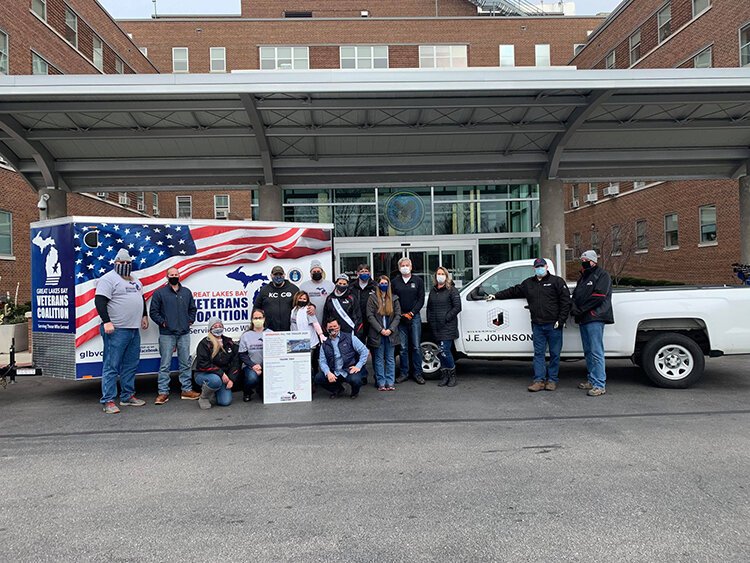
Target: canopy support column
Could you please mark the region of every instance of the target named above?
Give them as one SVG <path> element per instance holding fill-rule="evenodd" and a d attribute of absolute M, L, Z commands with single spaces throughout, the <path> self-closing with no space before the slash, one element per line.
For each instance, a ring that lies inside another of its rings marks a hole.
<path fill-rule="evenodd" d="M 744 264 L 750 264 L 750 160 L 748 160 L 745 175 L 739 178 L 739 206 L 740 246 L 740 262 Z"/>
<path fill-rule="evenodd" d="M 259 210 L 258 219 L 261 221 L 283 221 L 282 190 L 279 186 L 269 185 L 261 185 L 256 189 L 258 194 L 258 200 Z"/>
<path fill-rule="evenodd" d="M 563 185 L 562 180 L 543 179 L 540 180 L 540 192 L 539 196 L 540 204 L 540 256 L 554 260 L 557 274 L 565 279 L 565 263 L 564 259 L 565 237 Z"/>

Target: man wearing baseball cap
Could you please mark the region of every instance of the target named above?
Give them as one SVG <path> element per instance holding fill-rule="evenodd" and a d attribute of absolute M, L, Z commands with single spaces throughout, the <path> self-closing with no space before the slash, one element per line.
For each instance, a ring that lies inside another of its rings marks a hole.
<path fill-rule="evenodd" d="M 486 297 L 488 301 L 500 299 L 526 298 L 531 317 L 534 349 L 534 370 L 533 380 L 528 389 L 531 393 L 543 390 L 554 391 L 558 384 L 560 355 L 563 337 L 563 328 L 571 307 L 571 297 L 565 280 L 550 273 L 545 259 L 537 258 L 533 263 L 534 275 L 526 279 L 522 283 Z M 549 348 L 549 365 L 545 360 L 547 348 Z"/>
<path fill-rule="evenodd" d="M 325 304 L 328 296 L 332 294 L 334 290 L 334 283 L 325 278 L 325 273 L 319 260 L 313 259 L 310 264 L 310 275 L 311 279 L 304 282 L 300 285 L 300 290 L 308 293 L 310 302 L 315 308 L 315 314 L 319 322 L 323 327 L 323 313 Z"/>
<path fill-rule="evenodd" d="M 588 380 L 577 387 L 587 390 L 587 395 L 595 397 L 605 394 L 606 378 L 603 337 L 605 325 L 614 323 L 612 304 L 612 282 L 609 274 L 598 266 L 598 254 L 593 250 L 587 250 L 581 256 L 581 274 L 573 293 L 573 302 L 572 315 L 579 326 L 587 368 Z"/>
<path fill-rule="evenodd" d="M 274 331 L 289 331 L 291 324 L 291 313 L 293 306 L 293 296 L 300 290 L 297 286 L 285 278 L 285 271 L 279 264 L 271 269 L 271 283 L 264 285 L 259 292 L 253 304 L 254 309 L 264 310 L 266 321 L 266 327 Z"/>

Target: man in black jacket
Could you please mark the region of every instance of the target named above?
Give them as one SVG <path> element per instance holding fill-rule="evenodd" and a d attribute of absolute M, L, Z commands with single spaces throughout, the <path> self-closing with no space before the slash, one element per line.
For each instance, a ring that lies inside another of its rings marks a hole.
<path fill-rule="evenodd" d="M 367 304 L 371 295 L 375 294 L 376 290 L 376 285 L 372 278 L 369 265 L 365 264 L 359 264 L 357 268 L 357 278 L 349 283 L 351 292 L 359 302 L 363 329 L 357 336 L 362 342 L 367 342 Z"/>
<path fill-rule="evenodd" d="M 260 309 L 264 311 L 266 320 L 266 327 L 274 331 L 289 331 L 291 324 L 291 311 L 293 307 L 292 298 L 300 290 L 297 286 L 286 279 L 284 269 L 278 265 L 273 267 L 271 271 L 272 282 L 262 287 L 253 304 L 254 309 Z"/>
<path fill-rule="evenodd" d="M 395 383 L 402 383 L 409 378 L 409 357 L 411 354 L 411 361 L 414 380 L 419 384 L 425 383 L 422 371 L 421 330 L 421 318 L 420 313 L 424 304 L 425 296 L 424 283 L 420 277 L 412 275 L 412 261 L 408 258 L 401 258 L 398 263 L 400 275 L 398 275 L 391 280 L 392 293 L 399 297 L 402 314 L 399 326 L 400 344 L 400 373 Z"/>
<path fill-rule="evenodd" d="M 494 294 L 487 295 L 487 300 L 499 299 L 526 298 L 530 312 L 533 335 L 534 353 L 534 375 L 532 383 L 528 388 L 531 393 L 543 390 L 555 391 L 559 380 L 559 364 L 563 338 L 562 331 L 571 308 L 571 297 L 565 280 L 550 273 L 546 261 L 542 258 L 537 258 L 534 262 L 535 275 L 526 279 L 520 284 Z M 550 359 L 547 366 L 545 362 L 545 356 L 548 346 Z"/>
<path fill-rule="evenodd" d="M 598 256 L 594 250 L 587 250 L 581 256 L 582 269 L 581 274 L 573 293 L 573 303 L 572 314 L 579 326 L 587 368 L 588 378 L 587 382 L 579 384 L 579 388 L 587 390 L 587 396 L 600 396 L 605 394 L 606 378 L 603 337 L 605 325 L 614 323 L 612 304 L 612 284 L 610 276 L 607 272 L 598 266 Z"/>

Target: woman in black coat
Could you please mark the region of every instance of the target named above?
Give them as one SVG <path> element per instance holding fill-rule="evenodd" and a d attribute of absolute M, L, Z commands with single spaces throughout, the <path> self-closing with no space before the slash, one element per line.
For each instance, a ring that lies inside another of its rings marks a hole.
<path fill-rule="evenodd" d="M 455 363 L 451 350 L 453 341 L 459 337 L 457 317 L 461 310 L 460 297 L 458 291 L 454 286 L 451 276 L 447 269 L 441 266 L 437 268 L 433 278 L 433 286 L 430 291 L 427 306 L 427 320 L 435 340 L 439 343 L 441 350 L 440 355 L 442 376 L 439 386 L 446 386 L 453 387 L 457 385 Z"/>

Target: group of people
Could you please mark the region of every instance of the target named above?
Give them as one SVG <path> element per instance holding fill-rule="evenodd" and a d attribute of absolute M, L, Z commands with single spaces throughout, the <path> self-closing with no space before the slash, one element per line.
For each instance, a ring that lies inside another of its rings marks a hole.
<path fill-rule="evenodd" d="M 216 316 L 208 320 L 206 337 L 200 340 L 191 363 L 190 330 L 198 311 L 191 291 L 181 283 L 179 269 L 172 267 L 166 271 L 166 283 L 154 292 L 148 311 L 140 282 L 132 275 L 132 258 L 124 248 L 117 253 L 113 270 L 105 274 L 97 283 L 95 305 L 102 322 L 100 330 L 103 339 L 102 402 L 104 413 L 120 412 L 115 400 L 120 379 L 120 406 L 143 406 L 145 402 L 135 396 L 135 376 L 140 355 L 140 331 L 149 327 L 149 317 L 159 328 L 160 364 L 156 405 L 168 402 L 173 354 L 177 352 L 181 400 L 196 400 L 202 409 L 231 404 L 234 391 L 243 390 L 243 402 L 251 401 L 254 393 L 262 396 L 263 374 L 263 334 L 270 331 L 299 331 L 308 333 L 310 341 L 313 389 L 322 387 L 333 399 L 343 394 L 346 382 L 354 399 L 368 380 L 366 361 L 372 355 L 375 385 L 379 391 L 395 391 L 395 385 L 411 378 L 418 384 L 425 384 L 422 368 L 421 335 L 422 326 L 421 311 L 425 304 L 424 281 L 413 273 L 410 258 L 402 258 L 398 263 L 399 272 L 392 278 L 384 274 L 373 279 L 369 265 L 361 263 L 352 282 L 345 273 L 327 281 L 320 261 L 312 260 L 309 279 L 297 287 L 278 264 L 271 269 L 271 281 L 260 289 L 254 301 L 249 327 L 236 342 L 225 334 L 224 322 Z M 571 297 L 564 279 L 550 274 L 544 259 L 534 261 L 535 275 L 518 285 L 488 296 L 487 300 L 526 297 L 531 315 L 534 347 L 534 379 L 528 391 L 556 390 L 563 329 L 570 313 L 580 327 L 588 371 L 588 381 L 579 386 L 593 396 L 605 394 L 603 325 L 613 322 L 610 276 L 597 266 L 597 254 L 589 250 L 582 255 L 582 275 Z M 457 386 L 455 362 L 452 353 L 453 341 L 459 337 L 458 320 L 462 303 L 449 271 L 441 266 L 433 273 L 426 307 L 427 321 L 440 350 L 441 387 Z M 400 344 L 400 373 L 396 378 L 395 353 Z M 544 359 L 548 348 L 550 359 L 548 365 Z M 193 381 L 200 387 L 200 392 L 193 390 Z"/>

